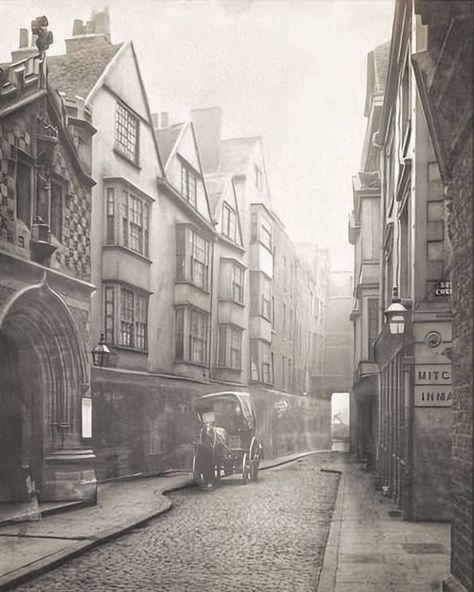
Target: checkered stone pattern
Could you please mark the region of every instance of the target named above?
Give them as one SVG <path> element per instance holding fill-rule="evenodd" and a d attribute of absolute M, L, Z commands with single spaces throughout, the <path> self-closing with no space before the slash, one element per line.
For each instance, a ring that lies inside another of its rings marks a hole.
<path fill-rule="evenodd" d="M 64 145 L 60 141 L 56 147 L 52 171 L 63 179 L 67 188 L 63 205 L 63 231 L 62 242 L 57 244 L 57 249 L 51 259 L 50 267 L 85 281 L 90 281 L 91 273 L 90 250 L 91 199 L 91 189 L 78 175 L 71 156 Z M 0 122 L 0 240 L 14 245 L 21 255 L 30 258 L 29 247 L 29 230 L 26 237 L 18 236 L 26 232 L 18 233 L 19 223 L 15 218 L 16 206 L 16 149 L 18 148 L 33 156 L 33 129 L 36 124 L 36 115 L 47 121 L 53 121 L 48 113 L 45 99 L 40 99 L 26 108 L 17 111 Z"/>
<path fill-rule="evenodd" d="M 17 240 L 15 217 L 16 206 L 15 199 L 16 151 L 17 147 L 29 153 L 31 149 L 30 112 L 23 110 L 18 116 L 12 116 L 3 120 L 0 124 L 0 240 L 10 243 L 16 244 Z"/>
<path fill-rule="evenodd" d="M 55 253 L 55 260 L 65 273 L 72 273 L 77 277 L 86 281 L 90 280 L 90 236 L 91 214 L 91 194 L 90 189 L 79 182 L 75 176 L 62 147 L 57 147 L 55 163 L 55 171 L 68 180 L 68 193 L 65 199 L 63 238 L 62 244 Z"/>

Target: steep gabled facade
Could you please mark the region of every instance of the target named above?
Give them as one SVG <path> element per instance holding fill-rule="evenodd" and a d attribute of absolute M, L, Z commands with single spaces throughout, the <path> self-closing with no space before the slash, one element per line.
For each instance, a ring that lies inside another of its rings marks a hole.
<path fill-rule="evenodd" d="M 96 287 L 93 298 L 89 349 L 95 347 L 102 332 L 111 351 L 109 363 L 111 367 L 149 370 L 150 337 L 149 322 L 150 296 L 155 293 L 153 267 L 155 238 L 152 231 L 158 219 L 157 203 L 158 193 L 156 179 L 162 172 L 146 96 L 132 42 L 112 45 L 107 20 L 99 19 L 100 14 L 93 16 L 94 33 L 84 33 L 77 20 L 73 36 L 66 40 L 67 54 L 52 58 L 49 70 L 49 82 L 64 96 L 68 110 L 72 115 L 81 103 L 90 110 L 93 123 L 100 132 L 93 139 L 92 174 L 97 181 L 93 194 L 91 237 L 92 279 Z"/>
<path fill-rule="evenodd" d="M 214 238 L 214 222 L 211 213 L 192 124 L 188 122 L 167 128 L 156 129 L 158 144 L 166 159 L 165 176 L 158 181 L 162 197 L 160 208 L 160 218 L 156 226 L 156 263 L 159 280 L 157 287 L 157 302 L 153 312 L 153 326 L 160 329 L 156 333 L 156 354 L 152 359 L 153 370 L 208 381 L 211 362 L 211 313 L 213 282 Z"/>
<path fill-rule="evenodd" d="M 248 364 L 245 363 L 249 354 L 248 334 L 249 314 L 249 294 L 248 251 L 242 240 L 244 222 L 241 217 L 234 182 L 231 175 L 216 173 L 206 175 L 205 179 L 217 232 L 214 254 L 214 271 L 215 277 L 213 298 L 214 302 L 212 325 L 213 338 L 212 365 L 211 378 L 222 383 L 248 385 Z"/>

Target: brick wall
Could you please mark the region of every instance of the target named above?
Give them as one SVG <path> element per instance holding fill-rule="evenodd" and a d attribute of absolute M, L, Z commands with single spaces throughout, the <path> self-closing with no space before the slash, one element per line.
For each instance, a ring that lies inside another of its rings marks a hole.
<path fill-rule="evenodd" d="M 473 493 L 472 473 L 473 465 L 472 441 L 473 437 L 473 377 L 472 373 L 473 307 L 473 187 L 472 170 L 473 148 L 471 136 L 453 170 L 453 198 L 450 225 L 453 252 L 452 267 L 453 295 L 453 382 L 454 388 L 453 411 L 452 466 L 453 502 L 452 543 L 451 572 L 467 590 L 473 590 L 472 541 L 472 533 L 473 517 L 472 513 Z"/>

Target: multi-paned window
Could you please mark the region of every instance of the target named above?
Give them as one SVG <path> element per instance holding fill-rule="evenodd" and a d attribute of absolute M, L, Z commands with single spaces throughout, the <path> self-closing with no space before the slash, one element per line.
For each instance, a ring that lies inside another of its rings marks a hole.
<path fill-rule="evenodd" d="M 444 279 L 445 269 L 446 247 L 445 243 L 446 239 L 444 224 L 444 213 L 443 188 L 439 168 L 436 162 L 428 162 L 428 190 L 427 213 L 427 247 L 428 269 L 427 271 L 429 280 L 439 280 Z"/>
<path fill-rule="evenodd" d="M 63 194 L 64 188 L 62 184 L 54 181 L 51 182 L 50 207 L 50 211 L 49 224 L 51 233 L 60 241 L 62 240 L 63 220 Z"/>
<path fill-rule="evenodd" d="M 28 165 L 20 160 L 18 160 L 16 164 L 16 217 L 22 220 L 29 228 L 31 225 L 31 204 L 32 178 L 32 168 Z"/>
<path fill-rule="evenodd" d="M 181 193 L 190 204 L 195 208 L 197 207 L 197 188 L 198 176 L 196 172 L 181 159 Z"/>
<path fill-rule="evenodd" d="M 375 351 L 374 350 L 375 343 L 378 333 L 378 298 L 370 298 L 367 300 L 367 304 L 368 332 L 368 360 L 374 360 Z"/>
<path fill-rule="evenodd" d="M 217 362 L 219 367 L 223 368 L 227 368 L 235 370 L 241 370 L 242 362 L 242 329 L 231 325 L 219 325 L 218 340 L 218 358 Z"/>
<path fill-rule="evenodd" d="M 272 377 L 271 354 L 271 348 L 270 343 L 261 341 L 261 353 L 262 351 L 261 360 L 261 370 L 262 382 L 268 384 L 272 383 Z"/>
<path fill-rule="evenodd" d="M 64 202 L 66 191 L 66 181 L 57 175 L 48 182 L 38 172 L 36 187 L 36 199 L 32 201 L 33 189 L 33 167 L 19 157 L 16 163 L 16 178 L 15 182 L 16 200 L 16 217 L 24 222 L 30 228 L 33 217 L 48 225 L 51 233 L 60 241 L 62 240 L 63 230 Z M 29 157 L 25 154 L 25 159 Z M 34 207 L 32 212 L 32 202 Z"/>
<path fill-rule="evenodd" d="M 264 275 L 260 273 L 260 283 L 261 305 L 261 315 L 268 320 L 271 320 L 271 281 Z"/>
<path fill-rule="evenodd" d="M 271 343 L 259 339 L 250 339 L 250 364 L 251 380 L 255 382 L 261 382 L 267 384 L 273 384 L 273 358 L 271 350 Z"/>
<path fill-rule="evenodd" d="M 270 225 L 263 222 L 260 226 L 260 241 L 267 249 L 271 251 L 272 247 L 272 234 Z"/>
<path fill-rule="evenodd" d="M 138 136 L 139 124 L 138 117 L 132 113 L 129 109 L 125 107 L 122 103 L 118 102 L 116 108 L 115 146 L 119 152 L 135 163 L 138 163 Z"/>
<path fill-rule="evenodd" d="M 106 213 L 106 245 L 118 244 L 128 248 L 144 256 L 148 256 L 149 250 L 149 203 L 145 198 L 121 184 L 110 186 L 105 187 Z"/>
<path fill-rule="evenodd" d="M 258 215 L 255 211 L 251 215 L 251 242 L 259 242 L 263 245 L 269 250 L 272 251 L 272 230 L 271 223 L 263 217 Z"/>
<path fill-rule="evenodd" d="M 234 242 L 236 242 L 237 236 L 236 213 L 234 209 L 230 207 L 227 203 L 224 203 L 223 206 L 222 231 L 225 236 Z"/>
<path fill-rule="evenodd" d="M 130 286 L 116 283 L 105 283 L 104 288 L 104 322 L 106 342 L 110 345 L 121 346 L 142 351 L 147 351 L 147 327 L 148 295 L 145 293 Z"/>
<path fill-rule="evenodd" d="M 191 227 L 187 225 L 178 225 L 176 234 L 177 238 L 177 247 L 176 251 L 177 263 L 177 281 L 189 282 L 206 291 L 208 290 L 209 282 L 209 251 L 210 245 L 208 240 L 199 234 Z"/>
<path fill-rule="evenodd" d="M 178 306 L 175 310 L 175 359 L 178 361 L 187 361 L 204 366 L 207 364 L 208 334 L 208 325 L 209 315 L 207 312 L 188 306 Z"/>
<path fill-rule="evenodd" d="M 190 330 L 189 341 L 190 361 L 204 365 L 207 359 L 207 343 L 208 321 L 208 314 L 191 308 Z"/>
<path fill-rule="evenodd" d="M 235 264 L 234 263 L 232 270 L 232 300 L 242 305 L 244 301 L 244 284 L 245 270 L 241 267 Z"/>

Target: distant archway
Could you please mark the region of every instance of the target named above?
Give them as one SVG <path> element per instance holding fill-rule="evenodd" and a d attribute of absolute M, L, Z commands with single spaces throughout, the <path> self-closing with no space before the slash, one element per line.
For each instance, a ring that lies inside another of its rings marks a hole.
<path fill-rule="evenodd" d="M 332 449 L 335 450 L 344 452 L 349 451 L 350 445 L 350 394 L 347 392 L 342 393 L 336 392 L 331 394 L 331 431 Z"/>
<path fill-rule="evenodd" d="M 0 382 L 3 386 L 0 396 L 0 459 L 0 501 L 21 501 L 29 496 L 35 488 L 39 498 L 45 500 L 51 497 L 54 485 L 47 473 L 46 461 L 48 454 L 66 447 L 74 441 L 74 426 L 79 422 L 77 402 L 84 390 L 88 388 L 88 375 L 83 344 L 71 313 L 59 294 L 51 290 L 45 278 L 42 283 L 19 291 L 0 313 L 0 356 L 7 361 L 0 366 Z"/>

